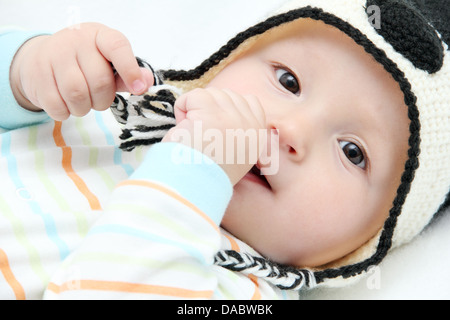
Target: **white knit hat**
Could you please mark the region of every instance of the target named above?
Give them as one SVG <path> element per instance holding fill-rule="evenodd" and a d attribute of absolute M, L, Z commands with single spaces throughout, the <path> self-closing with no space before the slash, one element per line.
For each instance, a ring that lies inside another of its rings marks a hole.
<path fill-rule="evenodd" d="M 257 267 L 269 271 L 267 277 L 279 279 L 273 283 L 283 283 L 280 287 L 287 289 L 297 289 L 304 285 L 322 284 L 336 286 L 349 283 L 350 278 L 355 279 L 373 266 L 379 264 L 391 249 L 407 242 L 420 233 L 435 215 L 450 205 L 450 53 L 447 44 L 450 40 L 448 8 L 444 0 L 293 0 L 268 19 L 240 33 L 198 67 L 189 71 L 169 70 L 159 72 L 165 82 L 186 90 L 205 85 L 230 61 L 240 52 L 251 46 L 258 36 L 273 28 L 299 19 L 308 18 L 321 21 L 340 30 L 349 36 L 389 72 L 402 90 L 410 121 L 409 155 L 397 194 L 383 227 L 376 236 L 356 251 L 328 265 L 313 269 L 297 269 L 293 267 L 280 265 L 261 258 L 244 256 L 235 252 L 221 252 L 218 256 L 216 263 L 236 271 L 253 270 Z M 280 278 L 288 280 L 281 282 Z"/>

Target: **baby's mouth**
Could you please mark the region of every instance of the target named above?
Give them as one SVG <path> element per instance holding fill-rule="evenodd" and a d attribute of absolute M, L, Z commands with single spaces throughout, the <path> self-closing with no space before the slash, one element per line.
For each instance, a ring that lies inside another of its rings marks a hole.
<path fill-rule="evenodd" d="M 265 176 L 266 175 L 263 175 L 260 169 L 256 164 L 255 167 L 254 165 L 250 171 L 250 173 L 254 175 L 261 183 L 269 189 L 272 189 L 268 181 Z"/>

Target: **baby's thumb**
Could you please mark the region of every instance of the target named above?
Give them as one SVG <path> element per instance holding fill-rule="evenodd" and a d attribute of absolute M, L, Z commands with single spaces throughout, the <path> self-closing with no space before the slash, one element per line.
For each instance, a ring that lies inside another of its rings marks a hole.
<path fill-rule="evenodd" d="M 140 68 L 141 72 L 141 77 L 135 80 L 132 85 L 133 87 L 132 91 L 128 86 L 127 86 L 122 78 L 117 74 L 116 77 L 116 91 L 119 92 L 129 92 L 134 94 L 139 93 L 137 94 L 142 94 L 146 92 L 150 86 L 151 87 L 154 83 L 153 73 L 149 70 L 144 68 Z"/>

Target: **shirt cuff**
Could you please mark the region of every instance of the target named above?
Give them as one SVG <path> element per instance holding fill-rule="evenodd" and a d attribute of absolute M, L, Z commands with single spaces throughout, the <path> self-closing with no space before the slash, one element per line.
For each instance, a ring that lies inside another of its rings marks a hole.
<path fill-rule="evenodd" d="M 10 81 L 10 67 L 14 57 L 19 48 L 28 40 L 34 37 L 45 34 L 44 33 L 21 31 L 11 31 L 0 34 L 0 47 L 2 48 L 0 51 L 0 127 L 9 130 L 31 125 L 43 122 L 49 119 L 48 115 L 44 112 L 35 112 L 24 109 L 18 104 L 12 92 Z"/>
<path fill-rule="evenodd" d="M 232 185 L 228 177 L 221 167 L 208 157 L 196 150 L 177 143 L 166 142 L 153 145 L 149 150 L 143 162 L 135 172 L 131 175 L 130 179 L 140 179 L 156 181 L 165 185 L 176 191 L 183 197 L 196 206 L 206 214 L 218 225 L 220 224 L 233 192 Z"/>

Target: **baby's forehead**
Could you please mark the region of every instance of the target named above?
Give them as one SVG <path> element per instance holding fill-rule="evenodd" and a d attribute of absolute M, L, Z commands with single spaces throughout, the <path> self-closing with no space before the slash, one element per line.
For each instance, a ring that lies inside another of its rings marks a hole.
<path fill-rule="evenodd" d="M 309 68 L 327 75 L 331 75 L 337 71 L 341 72 L 341 76 L 348 76 L 342 79 L 348 81 L 361 81 L 370 76 L 380 80 L 381 84 L 387 84 L 391 87 L 394 87 L 400 91 L 399 86 L 390 73 L 386 71 L 383 65 L 377 62 L 371 54 L 367 53 L 364 48 L 343 32 L 335 27 L 322 22 L 309 19 L 300 19 L 295 21 L 274 29 L 257 39 L 250 51 L 256 54 L 268 55 L 267 59 L 281 59 L 302 67 L 305 69 Z M 349 79 L 350 76 L 356 79 Z"/>
<path fill-rule="evenodd" d="M 291 59 L 300 63 L 302 62 L 306 64 L 314 59 L 323 61 L 328 60 L 337 63 L 338 58 L 346 57 L 352 59 L 362 59 L 373 62 L 377 64 L 372 55 L 368 54 L 363 47 L 356 43 L 353 39 L 337 28 L 319 21 L 308 19 L 300 19 L 273 29 L 268 32 L 253 39 L 248 48 L 249 53 L 268 53 L 282 57 Z"/>

